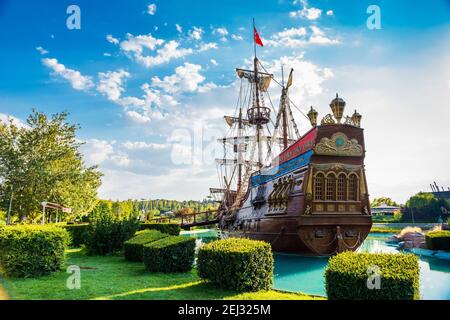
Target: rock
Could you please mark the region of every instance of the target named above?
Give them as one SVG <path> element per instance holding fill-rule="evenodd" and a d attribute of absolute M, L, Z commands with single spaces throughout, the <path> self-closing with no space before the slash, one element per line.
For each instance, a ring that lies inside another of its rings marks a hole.
<path fill-rule="evenodd" d="M 405 241 L 405 247 L 408 248 L 426 248 L 425 237 L 426 236 L 422 233 L 416 232 L 410 232 L 412 233 L 407 233 L 403 235 L 403 239 L 401 240 Z"/>

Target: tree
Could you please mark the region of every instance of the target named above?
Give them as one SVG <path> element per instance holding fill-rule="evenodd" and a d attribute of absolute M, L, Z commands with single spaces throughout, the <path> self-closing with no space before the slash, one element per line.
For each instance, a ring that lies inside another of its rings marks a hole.
<path fill-rule="evenodd" d="M 407 209 L 403 219 L 411 220 L 413 214 L 415 221 L 433 222 L 437 222 L 442 215 L 442 208 L 445 208 L 446 210 L 450 210 L 450 201 L 443 199 L 437 198 L 434 194 L 426 192 L 419 192 L 408 200 L 406 204 Z"/>
<path fill-rule="evenodd" d="M 379 206 L 383 204 L 390 206 L 400 206 L 395 201 L 388 197 L 380 197 L 374 199 L 371 204 L 371 207 L 375 207 Z"/>
<path fill-rule="evenodd" d="M 68 219 L 91 211 L 97 202 L 97 190 L 101 183 L 101 175 L 96 166 L 90 167 L 85 166 L 79 147 L 83 145 L 76 139 L 76 132 L 80 126 L 67 123 L 68 113 L 53 114 L 50 118 L 34 110 L 28 118 L 26 127 L 16 125 L 11 121 L 7 123 L 0 122 L 0 188 L 4 191 L 0 193 L 0 200 L 2 208 L 6 209 L 12 193 L 13 197 L 12 213 L 19 218 L 25 217 L 30 220 L 35 220 L 40 215 L 41 207 L 41 202 L 53 202 L 61 204 L 72 209 L 71 215 L 66 214 L 61 218 Z"/>

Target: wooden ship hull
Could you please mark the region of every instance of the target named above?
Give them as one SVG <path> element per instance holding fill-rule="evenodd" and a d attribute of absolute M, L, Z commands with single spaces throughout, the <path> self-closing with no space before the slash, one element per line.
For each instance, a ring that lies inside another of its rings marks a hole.
<path fill-rule="evenodd" d="M 273 105 L 268 88 L 274 76 L 267 71 L 256 56 L 256 44 L 263 46 L 254 24 L 255 36 L 253 70 L 236 69 L 241 85 L 237 106 L 233 116 L 224 116 L 229 128 L 227 136 L 218 141 L 223 144 L 224 158 L 216 159 L 219 166 L 220 188 L 211 189 L 211 195 L 221 194 L 218 216 L 219 226 L 223 237 L 243 237 L 270 242 L 274 251 L 321 255 L 330 255 L 347 250 L 356 250 L 367 236 L 372 224 L 364 165 L 365 150 L 363 130 L 360 126 L 362 116 L 355 111 L 353 115 L 344 117 L 345 101 L 337 95 L 329 104 L 333 114 L 327 114 L 317 126 L 318 113 L 312 107 L 307 116 L 313 128 L 301 136 L 290 106 L 293 102 L 289 97 L 289 91 L 293 83 L 293 68 L 285 83 L 283 68 L 281 82 L 274 81 L 282 88 L 278 111 Z"/>
<path fill-rule="evenodd" d="M 223 237 L 242 237 L 269 242 L 272 246 L 274 251 L 325 256 L 348 250 L 356 250 L 368 235 L 372 225 L 370 206 L 364 167 L 364 142 L 363 129 L 351 124 L 324 123 L 315 127 L 281 153 L 273 162 L 271 166 L 253 174 L 246 195 L 236 208 L 223 212 L 219 225 Z"/>

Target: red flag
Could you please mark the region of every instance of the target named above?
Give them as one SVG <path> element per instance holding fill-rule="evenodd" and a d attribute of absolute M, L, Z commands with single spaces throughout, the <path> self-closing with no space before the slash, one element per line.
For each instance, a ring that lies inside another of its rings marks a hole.
<path fill-rule="evenodd" d="M 262 47 L 264 46 L 260 37 L 255 27 L 254 28 L 254 39 L 255 43 L 261 46 Z"/>

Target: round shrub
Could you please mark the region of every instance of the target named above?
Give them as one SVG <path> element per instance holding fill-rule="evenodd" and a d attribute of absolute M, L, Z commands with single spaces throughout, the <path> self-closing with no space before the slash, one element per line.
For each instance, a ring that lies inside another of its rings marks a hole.
<path fill-rule="evenodd" d="M 14 226 L 0 227 L 0 269 L 6 276 L 17 277 L 35 277 L 49 274 L 55 271 L 61 270 L 64 263 L 64 252 L 69 242 L 70 238 L 66 230 L 55 226 L 27 226 Z"/>
<path fill-rule="evenodd" d="M 134 219 L 121 219 L 111 214 L 101 214 L 103 215 L 98 215 L 92 218 L 88 230 L 86 245 L 88 254 L 93 255 L 104 255 L 114 253 L 122 250 L 124 242 L 133 237 L 139 227 L 139 223 Z"/>
<path fill-rule="evenodd" d="M 143 223 L 141 224 L 140 225 L 139 230 L 146 230 L 148 229 L 153 230 L 157 230 L 163 233 L 168 234 L 173 236 L 177 236 L 180 234 L 181 228 L 179 224 L 175 223 Z"/>
<path fill-rule="evenodd" d="M 412 254 L 392 254 L 378 253 L 380 254 L 345 252 L 330 258 L 325 273 L 326 288 L 328 299 L 333 300 L 408 300 L 419 299 L 419 270 L 418 257 Z M 374 286 L 375 282 L 373 277 L 377 272 L 380 276 L 379 287 Z M 371 286 L 367 285 L 370 281 Z"/>
<path fill-rule="evenodd" d="M 229 238 L 231 239 L 219 240 L 203 245 L 199 250 L 197 262 L 198 272 L 200 277 L 212 281 L 221 287 L 238 291 L 251 291 L 268 290 L 272 288 L 273 280 L 274 261 L 270 244 L 263 241 L 258 241 L 240 238 Z"/>
<path fill-rule="evenodd" d="M 170 236 L 160 232 L 156 230 L 145 230 L 139 232 L 132 238 L 124 243 L 124 253 L 125 259 L 129 261 L 142 262 L 143 260 L 143 249 L 144 245 L 164 238 Z"/>
<path fill-rule="evenodd" d="M 441 250 L 450 251 L 450 231 L 442 230 L 444 231 L 431 231 L 427 233 L 426 234 L 426 240 L 427 248 L 431 250 Z"/>
<path fill-rule="evenodd" d="M 191 270 L 193 266 L 195 255 L 195 238 L 190 238 L 178 236 L 170 236 L 143 246 L 143 259 L 145 266 L 148 271 L 169 273 L 174 272 L 185 272 Z"/>

